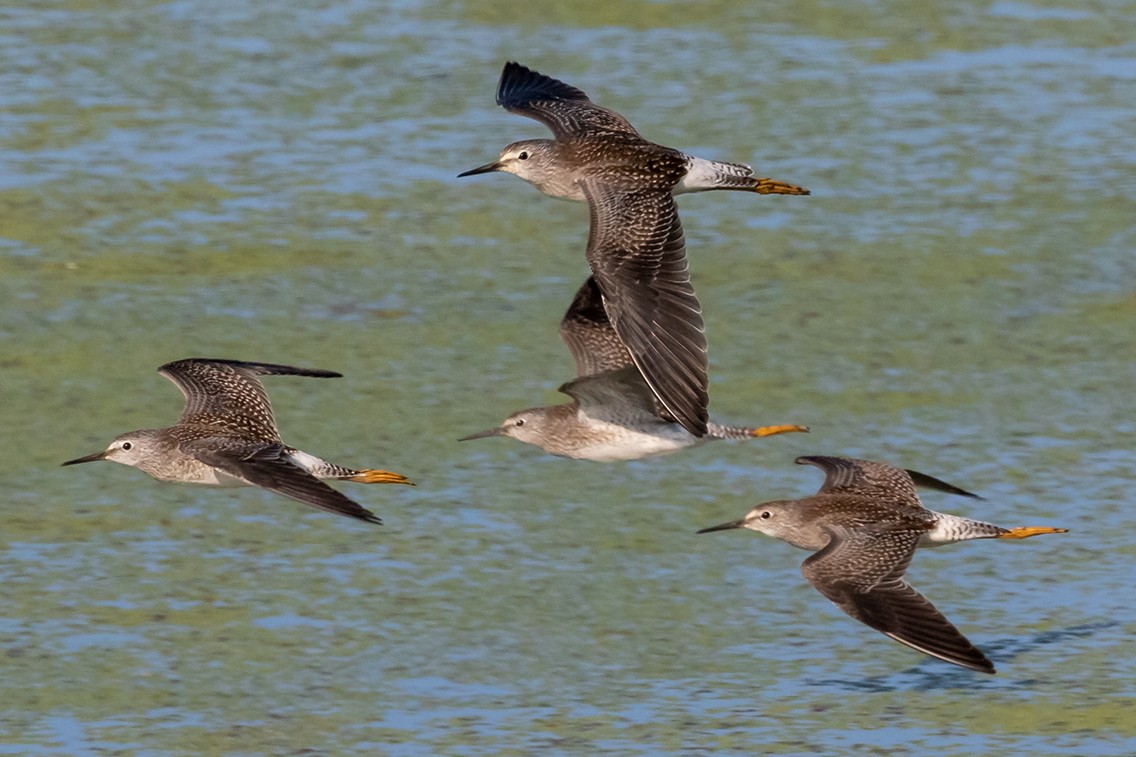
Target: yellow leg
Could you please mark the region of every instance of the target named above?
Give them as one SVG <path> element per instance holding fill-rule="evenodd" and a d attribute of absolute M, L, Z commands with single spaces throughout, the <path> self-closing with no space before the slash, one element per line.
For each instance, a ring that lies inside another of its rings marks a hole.
<path fill-rule="evenodd" d="M 807 433 L 810 429 L 806 426 L 793 424 L 782 424 L 776 425 L 765 426 L 753 429 L 749 432 L 751 436 L 760 438 L 784 433 L 797 432 Z"/>
<path fill-rule="evenodd" d="M 415 484 L 408 478 L 400 474 L 383 470 L 365 469 L 347 480 L 357 482 L 371 484 L 404 484 L 414 486 Z"/>
<path fill-rule="evenodd" d="M 1064 528 L 1042 527 L 1016 527 L 1001 534 L 996 538 L 1011 539 L 1022 539 L 1044 534 L 1065 533 L 1069 530 Z"/>
<path fill-rule="evenodd" d="M 756 179 L 757 184 L 753 190 L 759 194 L 803 195 L 811 195 L 810 191 L 802 187 L 773 179 L 765 178 Z"/>

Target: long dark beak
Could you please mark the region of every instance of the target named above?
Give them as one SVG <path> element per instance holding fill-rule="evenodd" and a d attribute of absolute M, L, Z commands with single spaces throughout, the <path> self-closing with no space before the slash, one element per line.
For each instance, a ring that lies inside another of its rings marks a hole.
<path fill-rule="evenodd" d="M 462 173 L 458 174 L 458 178 L 491 172 L 500 170 L 502 165 L 499 161 L 496 161 L 468 170 Z"/>
<path fill-rule="evenodd" d="M 65 466 L 101 460 L 105 459 L 106 454 L 105 450 L 100 452 L 64 462 L 61 466 Z"/>
<path fill-rule="evenodd" d="M 745 527 L 745 520 L 744 518 L 708 527 L 700 530 L 695 533 L 701 534 L 719 531 L 741 528 Z"/>
<path fill-rule="evenodd" d="M 461 438 L 457 441 L 466 441 L 476 439 L 493 437 L 503 435 L 503 427 L 496 427 L 494 428 L 479 432 Z"/>

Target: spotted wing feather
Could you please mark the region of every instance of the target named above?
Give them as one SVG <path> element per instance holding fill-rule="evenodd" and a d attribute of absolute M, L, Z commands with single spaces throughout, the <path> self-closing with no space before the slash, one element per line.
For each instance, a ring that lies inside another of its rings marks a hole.
<path fill-rule="evenodd" d="M 830 456 L 802 456 L 795 459 L 796 464 L 811 464 L 825 471 L 826 477 L 819 491 L 824 494 L 838 494 L 842 493 L 866 496 L 886 496 L 897 501 L 907 502 L 917 507 L 921 507 L 915 487 L 909 475 L 902 469 L 883 463 L 859 459 Z"/>
<path fill-rule="evenodd" d="M 560 336 L 571 352 L 576 366 L 576 375 L 580 377 L 593 375 L 634 365 L 634 360 L 612 326 L 607 313 L 599 287 L 594 277 L 590 276 L 579 289 L 560 323 Z"/>
<path fill-rule="evenodd" d="M 903 577 L 919 540 L 920 531 L 913 529 L 850 529 L 832 527 L 830 544 L 805 560 L 801 572 L 811 584 L 849 616 L 922 653 L 980 672 L 993 673 L 995 668 L 988 658 L 977 648 L 923 596 L 906 582 Z"/>
<path fill-rule="evenodd" d="M 589 131 L 623 132 L 638 136 L 636 131 L 623 116 L 591 102 L 583 91 L 530 69 L 518 63 L 510 61 L 505 64 L 497 89 L 496 102 L 510 112 L 536 119 L 549 127 L 557 138 Z"/>
<path fill-rule="evenodd" d="M 683 231 L 673 196 L 665 189 L 619 190 L 590 178 L 580 181 L 590 209 L 591 221 L 586 255 L 612 325 L 652 390 L 673 417 L 695 436 L 704 436 L 707 428 L 707 348 L 701 309 L 690 280 Z"/>
<path fill-rule="evenodd" d="M 926 474 L 910 469 L 906 469 L 906 472 L 911 478 L 916 487 L 931 489 L 959 496 L 963 496 L 981 500 L 985 498 L 971 492 Z"/>
<path fill-rule="evenodd" d="M 845 493 L 863 495 L 883 495 L 920 506 L 916 487 L 933 489 L 957 495 L 981 499 L 978 495 L 921 472 L 903 469 L 881 462 L 833 456 L 801 456 L 794 461 L 798 464 L 810 464 L 820 468 L 826 473 L 826 478 L 820 490 L 821 493 Z"/>
<path fill-rule="evenodd" d="M 283 365 L 226 360 L 191 358 L 168 363 L 159 368 L 159 373 L 172 381 L 185 396 L 185 407 L 179 421 L 180 425 L 213 427 L 228 434 L 264 441 L 280 441 L 269 399 L 258 377 L 265 375 L 293 375 L 324 378 L 339 377 L 339 373 L 316 369 L 306 369 Z"/>

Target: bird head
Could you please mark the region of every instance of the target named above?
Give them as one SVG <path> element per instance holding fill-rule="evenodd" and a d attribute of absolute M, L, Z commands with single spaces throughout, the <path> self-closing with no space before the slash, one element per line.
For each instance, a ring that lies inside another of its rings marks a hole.
<path fill-rule="evenodd" d="M 763 503 L 754 507 L 742 518 L 699 530 L 699 534 L 732 529 L 743 528 L 763 533 L 780 539 L 793 527 L 784 516 L 789 507 L 793 505 L 793 501 L 780 500 Z"/>
<path fill-rule="evenodd" d="M 461 438 L 460 441 L 499 436 L 508 436 L 527 443 L 536 443 L 542 437 L 545 415 L 540 407 L 515 412 L 506 418 L 499 426 Z"/>
<path fill-rule="evenodd" d="M 145 468 L 146 462 L 153 458 L 157 442 L 155 432 L 143 430 L 130 432 L 116 437 L 103 451 L 64 462 L 64 466 L 101 460 L 107 460 L 134 467 Z"/>
<path fill-rule="evenodd" d="M 463 177 L 497 171 L 510 173 L 538 185 L 542 183 L 542 177 L 552 171 L 551 165 L 553 160 L 554 144 L 553 140 L 523 140 L 507 145 L 501 152 L 498 160 L 461 173 L 458 177 Z"/>

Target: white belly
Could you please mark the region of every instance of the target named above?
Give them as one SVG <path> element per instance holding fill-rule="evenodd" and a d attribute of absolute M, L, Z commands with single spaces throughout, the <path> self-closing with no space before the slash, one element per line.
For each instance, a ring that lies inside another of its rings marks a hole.
<path fill-rule="evenodd" d="M 643 433 L 620 426 L 592 422 L 591 427 L 597 432 L 594 439 L 584 441 L 561 453 L 568 457 L 604 462 L 635 460 L 660 455 L 669 454 L 693 445 L 700 441 L 677 424 L 662 424 L 652 429 L 652 433 Z"/>

